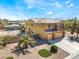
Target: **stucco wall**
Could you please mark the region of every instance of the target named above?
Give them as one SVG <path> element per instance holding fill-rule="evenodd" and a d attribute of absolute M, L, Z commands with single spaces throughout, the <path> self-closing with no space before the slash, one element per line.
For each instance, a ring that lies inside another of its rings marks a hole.
<path fill-rule="evenodd" d="M 30 20 L 31 21 L 27 21 L 26 24 L 26 31 L 29 32 L 29 27 L 30 29 L 30 31 L 36 33 L 34 34 L 39 34 L 41 38 L 50 40 L 51 39 L 61 37 L 63 37 L 63 31 L 60 30 L 60 26 L 57 26 L 58 31 L 51 32 L 51 34 L 46 32 L 45 33 L 45 29 L 48 29 L 48 24 L 44 23 L 36 23 Z M 55 23 L 53 23 L 49 24 L 52 25 L 49 27 L 54 28 Z M 59 25 L 61 23 L 56 24 Z"/>
<path fill-rule="evenodd" d="M 64 31 L 58 31 L 54 32 L 54 38 L 59 38 L 64 36 Z"/>
<path fill-rule="evenodd" d="M 53 32 L 47 32 L 45 38 L 48 40 L 52 40 L 52 39 L 64 37 L 64 31 L 57 31 Z"/>

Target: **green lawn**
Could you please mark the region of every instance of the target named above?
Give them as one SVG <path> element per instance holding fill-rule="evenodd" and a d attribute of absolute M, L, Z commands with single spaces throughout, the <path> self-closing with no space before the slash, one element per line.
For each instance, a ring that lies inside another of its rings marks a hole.
<path fill-rule="evenodd" d="M 13 57 L 11 56 L 9 57 L 5 58 L 7 59 L 13 59 Z"/>
<path fill-rule="evenodd" d="M 48 50 L 44 49 L 42 49 L 38 51 L 38 54 L 42 57 L 46 57 L 44 58 L 51 56 L 51 54 Z"/>

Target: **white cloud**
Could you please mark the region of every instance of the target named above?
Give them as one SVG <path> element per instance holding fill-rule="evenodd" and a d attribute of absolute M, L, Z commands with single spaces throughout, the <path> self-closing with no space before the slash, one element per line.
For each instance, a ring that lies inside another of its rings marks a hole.
<path fill-rule="evenodd" d="M 31 9 L 35 7 L 40 9 L 45 10 L 45 7 L 47 7 L 51 5 L 51 3 L 46 2 L 43 0 L 23 0 L 26 4 L 27 5 L 27 9 Z"/>
<path fill-rule="evenodd" d="M 70 3 L 70 2 L 69 0 L 64 3 L 68 4 Z"/>
<path fill-rule="evenodd" d="M 34 7 L 30 6 L 27 6 L 27 9 L 32 9 Z"/>
<path fill-rule="evenodd" d="M 67 0 L 66 2 L 65 0 L 66 7 L 73 7 L 74 5 L 71 0 Z"/>
<path fill-rule="evenodd" d="M 23 13 L 19 12 L 16 11 L 16 12 L 9 10 L 4 7 L 0 7 L 0 18 L 4 19 L 7 18 L 5 19 L 15 20 L 20 19 L 18 20 L 23 19 L 26 17 Z"/>
<path fill-rule="evenodd" d="M 15 20 L 22 19 L 16 16 L 10 15 L 4 14 L 6 15 L 2 14 L 4 15 L 0 15 L 0 18 L 3 19 Z"/>
<path fill-rule="evenodd" d="M 39 9 L 46 10 L 44 9 L 46 8 L 42 7 Z"/>
<path fill-rule="evenodd" d="M 44 4 L 42 0 L 25 0 L 23 1 L 27 4 L 28 8 L 27 6 L 28 9 L 35 7 L 43 6 L 45 3 Z"/>
<path fill-rule="evenodd" d="M 71 3 L 66 7 L 73 7 L 75 5 Z"/>
<path fill-rule="evenodd" d="M 61 12 L 54 15 L 53 18 L 63 18 L 70 17 L 69 14 L 71 11 L 71 9 L 65 9 L 65 10 Z"/>
<path fill-rule="evenodd" d="M 48 11 L 46 14 L 49 15 L 54 13 L 52 11 Z"/>
<path fill-rule="evenodd" d="M 37 2 L 36 0 L 24 0 L 24 1 L 27 5 L 29 10 L 30 7 L 34 7 Z"/>
<path fill-rule="evenodd" d="M 60 8 L 64 6 L 59 2 L 55 2 L 54 5 L 58 8 Z"/>

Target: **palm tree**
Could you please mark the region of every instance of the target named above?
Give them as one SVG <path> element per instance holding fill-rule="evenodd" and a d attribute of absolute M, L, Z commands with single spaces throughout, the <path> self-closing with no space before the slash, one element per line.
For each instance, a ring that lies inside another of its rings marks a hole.
<path fill-rule="evenodd" d="M 27 49 L 30 44 L 30 46 L 36 43 L 35 42 L 35 41 L 31 39 L 30 38 L 28 35 L 26 35 L 21 38 L 23 39 L 21 39 L 16 47 L 15 46 L 13 50 L 12 48 L 12 53 L 14 53 L 18 56 L 22 53 L 24 56 L 26 53 L 30 53 Z"/>
<path fill-rule="evenodd" d="M 22 44 L 23 48 L 28 48 L 29 45 L 32 46 L 37 42 L 33 40 L 27 35 L 26 35 L 24 36 L 23 36 L 18 45 L 19 48 Z"/>

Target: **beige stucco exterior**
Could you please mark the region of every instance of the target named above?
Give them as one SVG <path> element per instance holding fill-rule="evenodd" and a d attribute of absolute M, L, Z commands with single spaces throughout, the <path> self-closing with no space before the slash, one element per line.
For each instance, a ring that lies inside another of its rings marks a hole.
<path fill-rule="evenodd" d="M 63 27 L 62 29 L 60 25 L 64 24 L 62 23 L 36 23 L 32 20 L 29 20 L 25 22 L 26 31 L 30 33 L 36 34 L 40 34 L 39 35 L 41 38 L 49 40 L 52 39 L 60 37 L 63 37 L 64 36 L 64 32 Z M 45 29 L 49 29 L 48 25 L 49 26 L 50 24 L 50 29 L 54 29 L 55 25 L 58 27 L 56 29 L 58 30 L 55 31 L 50 32 L 52 31 L 49 32 L 46 32 Z"/>

